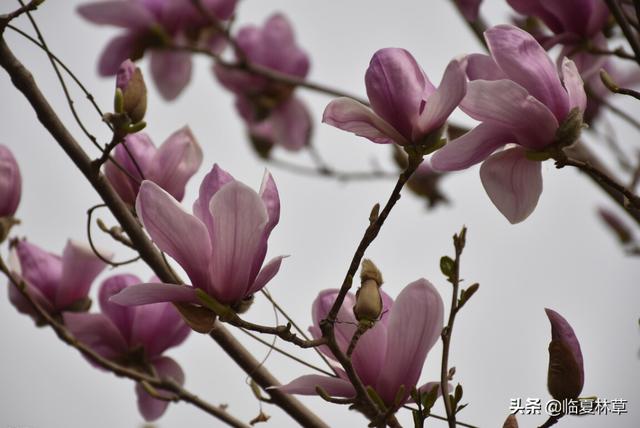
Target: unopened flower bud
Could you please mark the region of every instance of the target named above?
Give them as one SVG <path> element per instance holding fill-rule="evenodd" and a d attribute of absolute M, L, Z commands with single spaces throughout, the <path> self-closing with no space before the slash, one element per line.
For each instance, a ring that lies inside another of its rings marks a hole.
<path fill-rule="evenodd" d="M 147 91 L 143 76 L 139 68 L 131 61 L 127 58 L 121 65 L 117 73 L 116 82 L 116 92 L 115 107 L 116 113 L 126 113 L 133 124 L 137 123 L 142 121 L 145 115 L 147 106 Z"/>
<path fill-rule="evenodd" d="M 622 244 L 626 244 L 630 243 L 633 239 L 633 235 L 630 229 L 622 220 L 616 213 L 605 208 L 601 207 L 598 210 L 598 214 L 602 220 L 608 227 L 617 237 Z"/>
<path fill-rule="evenodd" d="M 21 177 L 18 165 L 12 153 L 7 147 L 0 145 L 0 218 L 5 217 L 12 217 L 15 213 L 19 204 L 21 196 Z"/>
<path fill-rule="evenodd" d="M 353 309 L 355 317 L 359 321 L 364 321 L 372 323 L 376 321 L 380 316 L 382 311 L 382 300 L 379 288 L 383 282 L 381 273 L 371 260 L 364 258 L 361 268 L 361 285 L 356 294 L 356 303 Z"/>
<path fill-rule="evenodd" d="M 548 389 L 553 398 L 557 400 L 577 399 L 582 390 L 584 382 L 584 376 L 583 359 L 579 343 L 572 328 L 566 320 L 558 313 L 550 309 L 545 309 L 547 315 L 550 321 L 552 329 L 552 340 L 549 347 Z"/>
<path fill-rule="evenodd" d="M 515 415 L 512 414 L 507 417 L 503 425 L 503 428 L 518 428 L 518 423 Z"/>

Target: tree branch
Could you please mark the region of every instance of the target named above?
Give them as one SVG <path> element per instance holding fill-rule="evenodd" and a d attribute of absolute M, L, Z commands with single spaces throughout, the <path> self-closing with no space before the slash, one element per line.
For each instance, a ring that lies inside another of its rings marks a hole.
<path fill-rule="evenodd" d="M 129 237 L 143 259 L 163 282 L 180 283 L 179 279 L 174 276 L 164 261 L 160 253 L 146 236 L 135 218 L 102 174 L 93 168 L 91 160 L 62 123 L 39 89 L 31 74 L 15 56 L 6 43 L 3 37 L 0 37 L 0 65 L 9 75 L 14 85 L 28 100 L 40 121 L 85 176 L 103 200 Z M 221 324 L 217 323 L 211 335 L 232 359 L 239 365 L 263 388 L 278 386 L 278 382 Z M 296 399 L 277 390 L 267 389 L 273 401 L 303 426 L 327 428 L 326 424 Z"/>

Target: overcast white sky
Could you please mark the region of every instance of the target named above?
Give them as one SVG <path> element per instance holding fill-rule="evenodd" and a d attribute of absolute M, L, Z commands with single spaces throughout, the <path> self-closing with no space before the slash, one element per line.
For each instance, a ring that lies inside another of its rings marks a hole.
<path fill-rule="evenodd" d="M 508 411 L 510 398 L 538 397 L 546 401 L 547 348 L 551 333 L 543 308 L 552 307 L 570 320 L 581 343 L 585 362 L 585 395 L 628 399 L 628 416 L 568 417 L 557 425 L 564 427 L 635 427 L 640 419 L 639 331 L 638 326 L 640 292 L 638 259 L 626 257 L 595 216 L 595 206 L 609 205 L 607 197 L 577 172 L 544 164 L 544 191 L 535 213 L 523 223 L 513 227 L 493 208 L 480 183 L 477 168 L 448 177 L 442 185 L 455 204 L 427 212 L 422 201 L 409 194 L 403 197 L 368 254 L 384 272 L 386 292 L 394 296 L 408 283 L 422 276 L 431 280 L 449 302 L 449 286 L 438 270 L 439 256 L 451 252 L 451 235 L 465 223 L 470 231 L 461 269 L 464 279 L 482 286 L 456 322 L 450 363 L 457 367 L 456 381 L 463 383 L 467 406 L 458 418 L 482 427 L 501 426 Z M 364 72 L 375 49 L 393 46 L 408 48 L 435 83 L 451 57 L 481 50 L 446 0 L 375 2 L 364 0 L 341 2 L 277 0 L 266 1 L 244 0 L 239 7 L 238 24 L 261 22 L 274 11 L 284 11 L 294 24 L 300 44 L 310 52 L 312 63 L 310 78 L 364 95 Z M 5 297 L 0 296 L 0 428 L 141 427 L 132 382 L 92 369 L 77 352 L 58 341 L 50 329 L 35 329 L 30 319 L 17 313 Z M 270 240 L 269 255 L 292 254 L 268 288 L 302 326 L 310 324 L 310 304 L 320 290 L 338 286 L 365 227 L 371 205 L 386 199 L 394 183 L 387 181 L 344 184 L 272 169 L 282 200 L 282 217 Z M 100 200 L 49 135 L 42 129 L 25 100 L 15 91 L 6 75 L 0 71 L 0 142 L 11 147 L 22 167 L 24 187 L 19 216 L 24 223 L 15 232 L 52 251 L 60 252 L 67 238 L 85 239 L 85 210 Z M 175 103 L 162 102 L 152 88 L 147 119 L 149 133 L 158 145 L 174 130 L 188 123 L 205 150 L 205 164 L 190 184 L 184 202 L 190 207 L 200 180 L 215 161 L 250 186 L 258 187 L 265 165 L 252 153 L 232 104 L 232 97 L 213 80 L 208 60 L 197 59 L 192 83 Z M 91 89 L 104 110 L 111 106 L 113 81 L 97 77 L 95 60 L 114 30 L 88 25 L 73 12 L 80 1 L 48 2 L 35 14 L 50 46 Z M 257 415 L 258 407 L 242 373 L 207 336 L 192 334 L 184 345 L 169 352 L 186 370 L 186 387 L 213 403 L 227 403 L 231 412 L 247 421 Z M 299 95 L 310 105 L 315 123 L 314 144 L 330 163 L 343 169 L 365 169 L 375 160 L 391 169 L 390 150 L 319 123 L 328 97 L 302 90 Z M 72 120 L 45 55 L 9 31 L 7 39 L 79 139 L 82 134 Z M 172 405 L 157 427 L 219 427 L 219 422 L 185 404 Z M 365 426 L 362 416 L 311 396 L 303 401 L 324 416 L 330 427 Z M 265 363 L 284 383 L 308 371 L 273 353 Z M 83 117 L 102 142 L 108 138 L 105 127 L 74 90 Z M 437 379 L 442 346 L 438 343 L 428 357 L 421 380 Z M 259 298 L 248 318 L 266 324 L 274 323 L 272 309 Z M 491 0 L 484 10 L 493 23 L 504 22 L 507 10 L 503 0 Z M 294 426 L 290 419 L 275 407 L 265 405 L 272 427 Z M 626 126 L 615 121 L 622 145 L 636 151 L 638 138 Z M 519 416 L 521 427 L 538 426 L 546 416 Z M 135 272 L 145 279 L 152 273 L 144 265 L 116 270 Z M 239 336 L 261 359 L 267 349 Z M 637 104 L 622 104 L 637 116 Z M 457 121 L 470 123 L 461 112 L 455 113 Z M 312 352 L 296 352 L 316 362 Z M 30 29 L 24 18 L 17 23 L 22 29 Z M 16 5 L 5 0 L 2 12 Z M 409 413 L 400 417 L 410 427 Z M 304 154 L 291 160 L 308 162 Z"/>

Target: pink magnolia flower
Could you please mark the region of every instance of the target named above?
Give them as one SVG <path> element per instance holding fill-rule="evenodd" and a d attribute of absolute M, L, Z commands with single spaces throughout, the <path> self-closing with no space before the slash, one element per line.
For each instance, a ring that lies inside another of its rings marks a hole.
<path fill-rule="evenodd" d="M 609 9 L 603 0 L 565 0 L 561 1 L 553 0 L 506 0 L 512 8 L 523 15 L 537 17 L 556 35 L 544 42 L 545 47 L 549 48 L 558 43 L 571 44 L 590 39 L 602 31 L 606 25 L 609 17 Z"/>
<path fill-rule="evenodd" d="M 236 106 L 241 116 L 247 124 L 251 133 L 289 150 L 298 150 L 308 144 L 311 125 L 310 115 L 305 105 L 293 95 L 293 87 L 242 70 L 229 68 L 216 62 L 214 73 L 221 84 L 235 94 L 237 98 Z M 282 14 L 274 14 L 267 20 L 262 28 L 252 25 L 243 27 L 238 33 L 236 42 L 239 52 L 235 53 L 240 61 L 243 57 L 252 63 L 294 77 L 305 78 L 310 66 L 308 55 L 296 43 L 292 27 L 287 19 Z"/>
<path fill-rule="evenodd" d="M 479 14 L 479 10 L 482 0 L 456 0 L 463 15 L 466 20 L 473 22 L 477 20 Z"/>
<path fill-rule="evenodd" d="M 182 343 L 190 333 L 190 329 L 182 319 L 174 307 L 168 303 L 161 303 L 131 308 L 123 307 L 109 301 L 110 297 L 122 290 L 141 282 L 135 275 L 121 274 L 110 277 L 102 283 L 99 294 L 100 313 L 71 313 L 66 311 L 63 315 L 65 324 L 75 337 L 86 344 L 103 357 L 148 372 L 153 368 L 159 377 L 169 377 L 184 385 L 184 374 L 180 366 L 172 359 L 162 355 L 168 349 Z M 147 421 L 157 420 L 165 411 L 169 402 L 151 397 L 139 383 L 136 388 L 139 411 Z"/>
<path fill-rule="evenodd" d="M 151 49 L 151 74 L 161 95 L 168 100 L 174 100 L 189 82 L 192 68 L 190 53 L 164 49 L 169 40 L 178 45 L 194 45 L 207 47 L 218 53 L 224 46 L 222 37 L 197 10 L 190 0 L 104 0 L 82 5 L 78 8 L 79 15 L 96 24 L 115 26 L 124 29 L 123 33 L 111 40 L 101 55 L 98 66 L 99 73 L 104 76 L 114 75 L 123 61 L 129 58 L 135 60 L 141 58 L 147 49 Z M 234 12 L 237 0 L 203 0 L 203 4 L 209 13 L 220 20 L 229 19 Z"/>
<path fill-rule="evenodd" d="M 0 144 L 0 218 L 5 217 L 11 217 L 15 214 L 21 198 L 21 193 L 22 181 L 19 167 L 15 158 L 10 150 L 5 146 Z"/>
<path fill-rule="evenodd" d="M 89 247 L 72 240 L 67 241 L 62 257 L 52 254 L 25 240 L 19 240 L 12 243 L 10 263 L 12 272 L 24 281 L 27 293 L 44 309 L 52 315 L 57 315 L 66 310 L 87 310 L 89 304 L 88 295 L 92 282 L 107 265 L 97 257 Z M 9 299 L 19 312 L 29 315 L 37 322 L 39 322 L 37 313 L 14 285 L 9 285 Z M 106 257 L 110 258 L 111 254 L 100 252 Z"/>
<path fill-rule="evenodd" d="M 550 309 L 544 309 L 551 324 L 552 330 L 552 340 L 549 346 L 549 355 L 548 388 L 553 398 L 558 400 L 577 399 L 581 392 L 584 384 L 584 367 L 583 358 L 579 342 L 572 328 L 565 318 L 556 312 Z"/>
<path fill-rule="evenodd" d="M 339 98 L 329 103 L 324 111 L 323 122 L 366 138 L 376 143 L 396 143 L 400 145 L 420 144 L 434 134 L 438 136 L 448 117 L 464 97 L 467 83 L 460 62 L 456 60 L 450 62 L 444 74 L 439 89 L 434 86 L 409 52 L 399 48 L 385 48 L 375 53 L 366 72 L 365 81 L 368 97 L 371 104 L 370 108 L 350 98 Z"/>
<path fill-rule="evenodd" d="M 185 126 L 172 134 L 167 139 L 160 147 L 156 148 L 149 136 L 145 133 L 129 134 L 114 150 L 113 157 L 130 175 L 125 174 L 112 162 L 107 162 L 105 166 L 105 175 L 119 195 L 127 204 L 134 205 L 139 190 L 140 184 L 145 179 L 154 182 L 178 200 L 182 200 L 187 182 L 196 172 L 202 163 L 203 154 L 201 148 L 189 128 Z"/>
<path fill-rule="evenodd" d="M 280 204 L 277 188 L 270 174 L 266 171 L 259 193 L 237 181 L 225 171 L 216 165 L 204 179 L 200 187 L 199 197 L 193 205 L 193 215 L 186 212 L 175 199 L 153 182 L 146 180 L 141 185 L 136 204 L 136 210 L 145 228 L 158 247 L 177 261 L 187 273 L 191 282 L 189 286 L 159 283 L 149 283 L 127 288 L 111 299 L 115 302 L 124 305 L 141 305 L 165 301 L 198 303 L 195 291 L 198 287 L 221 303 L 233 305 L 240 304 L 262 288 L 278 273 L 283 256 L 276 257 L 262 267 L 267 250 L 267 241 L 272 230 L 279 221 Z"/>
<path fill-rule="evenodd" d="M 418 381 L 428 352 L 438 340 L 443 326 L 443 301 L 435 288 L 428 280 L 420 279 L 410 284 L 401 291 L 395 302 L 382 290 L 383 309 L 381 318 L 374 327 L 364 333 L 357 344 L 352 355 L 352 363 L 364 385 L 373 387 L 387 405 L 392 405 L 400 387 L 404 385 L 405 394 L 400 403 L 405 403 Z M 318 375 L 306 375 L 294 380 L 280 389 L 290 394 L 316 395 L 316 386 L 321 386 L 329 395 L 337 397 L 355 397 L 355 390 L 342 370 L 337 369 L 338 377 L 330 377 Z M 341 349 L 346 352 L 358 324 L 353 313 L 355 302 L 355 296 L 349 292 L 338 314 L 335 330 L 336 339 Z M 338 290 L 324 290 L 314 301 L 312 311 L 314 325 L 309 330 L 314 338 L 321 338 L 320 321 L 326 317 L 338 294 Z M 334 358 L 328 348 L 320 348 L 329 358 Z"/>
<path fill-rule="evenodd" d="M 482 123 L 463 136 L 451 142 L 434 154 L 430 162 L 435 169 L 443 171 L 461 170 L 483 161 L 480 173 L 483 185 L 493 203 L 511 223 L 521 222 L 535 210 L 542 188 L 541 163 L 529 160 L 526 156 L 527 151 L 542 151 L 556 142 L 556 133 L 572 111 L 585 112 L 586 98 L 582 80 L 573 62 L 565 58 L 562 65 L 563 82 L 554 64 L 544 50 L 530 34 L 513 26 L 500 25 L 486 31 L 485 36 L 492 56 L 476 54 L 467 57 L 467 73 L 470 80 L 466 97 L 461 104 L 461 110 Z M 511 144 L 515 146 L 493 154 L 496 150 Z"/>

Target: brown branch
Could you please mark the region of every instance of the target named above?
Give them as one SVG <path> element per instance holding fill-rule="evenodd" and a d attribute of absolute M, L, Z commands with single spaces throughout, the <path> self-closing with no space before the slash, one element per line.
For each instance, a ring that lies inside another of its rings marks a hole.
<path fill-rule="evenodd" d="M 565 166 L 572 166 L 579 169 L 590 176 L 594 180 L 612 188 L 623 195 L 627 199 L 623 203 L 623 207 L 628 210 L 629 208 L 640 209 L 640 198 L 631 191 L 601 170 L 595 167 L 589 162 L 571 158 L 567 156 L 563 156 L 556 158 L 556 168 L 562 168 Z"/>
<path fill-rule="evenodd" d="M 622 31 L 629 44 L 633 50 L 636 62 L 640 65 L 640 42 L 637 36 L 637 33 L 635 33 L 629 24 L 624 15 L 620 6 L 616 0 L 605 0 L 608 7 Z"/>
<path fill-rule="evenodd" d="M 135 218 L 102 174 L 93 168 L 91 160 L 62 123 L 55 112 L 41 92 L 31 74 L 15 56 L 6 43 L 4 38 L 0 38 L 0 65 L 9 75 L 14 85 L 25 97 L 31 105 L 40 121 L 85 176 L 103 200 L 129 237 L 143 259 L 163 282 L 180 283 L 179 279 L 174 276 L 166 265 L 160 253 L 147 237 Z M 263 367 L 253 357 L 221 324 L 217 323 L 211 335 L 230 357 L 248 373 L 263 389 L 279 385 L 278 381 Z M 267 389 L 273 401 L 303 426 L 326 428 L 326 424 L 296 399 L 277 390 Z"/>
<path fill-rule="evenodd" d="M 21 2 L 21 7 L 12 12 L 0 16 L 0 31 L 1 33 L 4 29 L 12 20 L 17 18 L 23 14 L 36 10 L 45 0 L 33 0 L 26 4 Z"/>
<path fill-rule="evenodd" d="M 618 94 L 627 95 L 640 100 L 640 92 L 631 89 L 625 88 L 620 87 L 615 83 L 610 75 L 603 69 L 600 72 L 600 77 L 603 84 L 612 92 Z"/>
<path fill-rule="evenodd" d="M 120 377 L 125 377 L 145 385 L 175 394 L 175 398 L 162 398 L 170 401 L 181 400 L 194 405 L 209 414 L 221 420 L 230 426 L 238 428 L 250 428 L 247 424 L 237 419 L 222 408 L 204 401 L 194 394 L 185 389 L 173 379 L 153 376 L 128 367 L 123 366 L 103 357 L 87 345 L 75 338 L 70 331 L 43 308 L 36 300 L 32 298 L 26 290 L 26 284 L 12 274 L 0 256 L 0 269 L 12 283 L 8 286 L 15 286 L 38 314 L 38 316 L 50 326 L 61 340 L 79 351 L 86 357 L 96 364 Z"/>
<path fill-rule="evenodd" d="M 604 180 L 599 179 L 596 175 L 588 174 L 586 175 L 599 187 L 618 205 L 623 208 L 632 219 L 640 226 L 640 210 L 634 208 L 625 202 L 626 198 L 624 194 L 618 190 L 620 186 L 618 185 L 611 186 Z M 604 164 L 600 160 L 597 156 L 582 143 L 578 142 L 572 146 L 565 149 L 565 153 L 570 157 L 588 164 L 610 177 L 613 175 Z"/>

